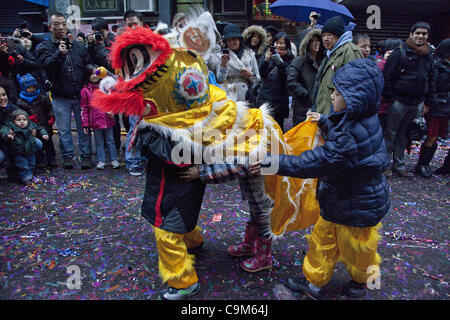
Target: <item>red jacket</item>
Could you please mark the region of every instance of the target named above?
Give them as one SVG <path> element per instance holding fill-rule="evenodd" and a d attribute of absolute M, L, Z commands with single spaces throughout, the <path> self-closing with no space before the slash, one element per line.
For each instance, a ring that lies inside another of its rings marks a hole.
<path fill-rule="evenodd" d="M 99 85 L 95 84 L 88 83 L 80 92 L 81 96 L 81 110 L 82 126 L 93 129 L 103 129 L 115 126 L 115 122 L 113 117 L 108 115 L 104 112 L 94 107 L 90 104 L 92 98 L 92 94 L 94 90 L 98 89 Z"/>

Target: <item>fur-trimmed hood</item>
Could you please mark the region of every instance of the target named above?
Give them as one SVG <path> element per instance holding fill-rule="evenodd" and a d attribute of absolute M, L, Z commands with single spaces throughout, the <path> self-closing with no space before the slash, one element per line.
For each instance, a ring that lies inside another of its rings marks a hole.
<path fill-rule="evenodd" d="M 307 51 L 309 44 L 314 36 L 318 36 L 320 39 L 321 35 L 321 30 L 319 29 L 314 29 L 310 31 L 309 31 L 304 38 L 301 43 L 299 47 L 300 51 L 299 55 L 303 57 L 306 57 L 307 55 Z"/>
<path fill-rule="evenodd" d="M 260 35 L 261 39 L 261 42 L 256 53 L 256 55 L 262 55 L 265 51 L 268 45 L 267 35 L 266 32 L 263 27 L 256 25 L 252 25 L 248 27 L 243 31 L 243 38 L 245 44 L 249 38 L 250 40 L 252 34 L 256 33 L 256 34 Z"/>

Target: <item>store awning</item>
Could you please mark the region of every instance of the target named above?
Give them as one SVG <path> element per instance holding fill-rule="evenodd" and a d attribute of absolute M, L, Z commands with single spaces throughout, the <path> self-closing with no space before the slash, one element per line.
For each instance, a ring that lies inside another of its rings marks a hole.
<path fill-rule="evenodd" d="M 49 0 L 25 0 L 28 2 L 40 5 L 47 7 L 49 6 Z"/>

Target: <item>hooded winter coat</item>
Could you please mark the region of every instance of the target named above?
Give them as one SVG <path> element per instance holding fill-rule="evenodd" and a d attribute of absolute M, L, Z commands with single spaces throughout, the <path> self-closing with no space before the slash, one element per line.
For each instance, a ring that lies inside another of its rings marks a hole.
<path fill-rule="evenodd" d="M 53 134 L 52 126 L 48 124 L 50 118 L 54 118 L 54 114 L 52 108 L 50 100 L 45 94 L 41 94 L 31 103 L 27 102 L 20 97 L 17 102 L 17 106 L 21 109 L 27 112 L 29 116 L 33 115 L 37 115 L 38 125 L 43 127 L 51 137 Z"/>
<path fill-rule="evenodd" d="M 314 29 L 305 36 L 300 45 L 300 55 L 294 59 L 288 68 L 287 75 L 287 83 L 289 92 L 292 94 L 294 101 L 294 112 L 293 117 L 294 125 L 303 122 L 306 118 L 306 114 L 308 110 L 312 105 L 312 98 L 316 74 L 317 74 L 321 59 L 319 59 L 319 65 L 314 62 L 308 50 L 310 44 L 314 36 L 321 37 L 321 29 Z M 323 44 L 317 55 L 323 55 L 324 51 Z"/>
<path fill-rule="evenodd" d="M 259 65 L 261 61 L 261 59 L 264 59 L 265 53 L 268 46 L 267 34 L 263 27 L 256 25 L 252 25 L 247 28 L 243 31 L 243 35 L 244 43 L 255 52 L 255 57 Z M 250 40 L 253 34 L 255 34 L 259 35 L 261 40 L 259 44 L 256 48 L 251 48 Z"/>
<path fill-rule="evenodd" d="M 368 59 L 358 59 L 348 63 L 333 76 L 333 83 L 344 99 L 347 106 L 345 110 L 327 115 L 322 115 L 319 122 L 320 127 L 326 136 L 324 145 L 305 151 L 299 156 L 280 155 L 278 175 L 290 176 L 302 178 L 319 178 L 316 195 L 321 209 L 321 216 L 328 221 L 344 225 L 359 227 L 366 227 L 375 226 L 384 216 L 388 212 L 390 205 L 389 188 L 383 173 L 389 162 L 382 133 L 377 114 L 381 95 L 383 88 L 383 77 L 379 69 L 374 62 Z"/>
<path fill-rule="evenodd" d="M 86 128 L 97 129 L 103 129 L 113 127 L 115 124 L 115 119 L 109 116 L 103 111 L 91 106 L 90 103 L 92 96 L 93 91 L 99 88 L 99 85 L 97 84 L 88 83 L 81 91 L 81 101 L 80 99 L 81 110 L 82 126 Z"/>
<path fill-rule="evenodd" d="M 353 60 L 363 58 L 363 56 L 359 48 L 352 41 L 352 32 L 347 30 L 339 39 L 334 48 L 330 51 L 330 55 L 324 59 L 318 71 L 316 78 L 313 96 L 314 106 L 315 106 L 314 111 L 324 114 L 329 114 L 331 107 L 331 95 L 334 88 L 332 78 L 337 70 L 347 63 Z"/>
<path fill-rule="evenodd" d="M 38 152 L 39 150 L 37 146 L 35 137 L 33 136 L 31 131 L 34 129 L 36 130 L 36 137 L 41 138 L 43 136 L 48 134 L 44 129 L 28 119 L 28 126 L 22 129 L 18 127 L 11 121 L 5 124 L 1 129 L 1 135 L 3 140 L 6 144 L 9 152 L 14 155 L 18 154 L 23 155 L 29 155 Z M 11 129 L 14 133 L 14 140 L 7 139 L 7 135 L 11 134 L 10 133 Z"/>

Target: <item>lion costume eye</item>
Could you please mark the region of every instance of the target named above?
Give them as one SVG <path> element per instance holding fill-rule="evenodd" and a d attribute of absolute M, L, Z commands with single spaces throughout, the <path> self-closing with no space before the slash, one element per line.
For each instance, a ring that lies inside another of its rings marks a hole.
<path fill-rule="evenodd" d="M 142 74 L 144 71 L 148 69 L 160 54 L 162 52 L 156 52 L 152 50 L 151 46 L 147 45 L 133 45 L 135 46 L 128 47 L 122 51 L 121 55 L 124 62 L 122 71 L 125 82 L 131 80 Z"/>

